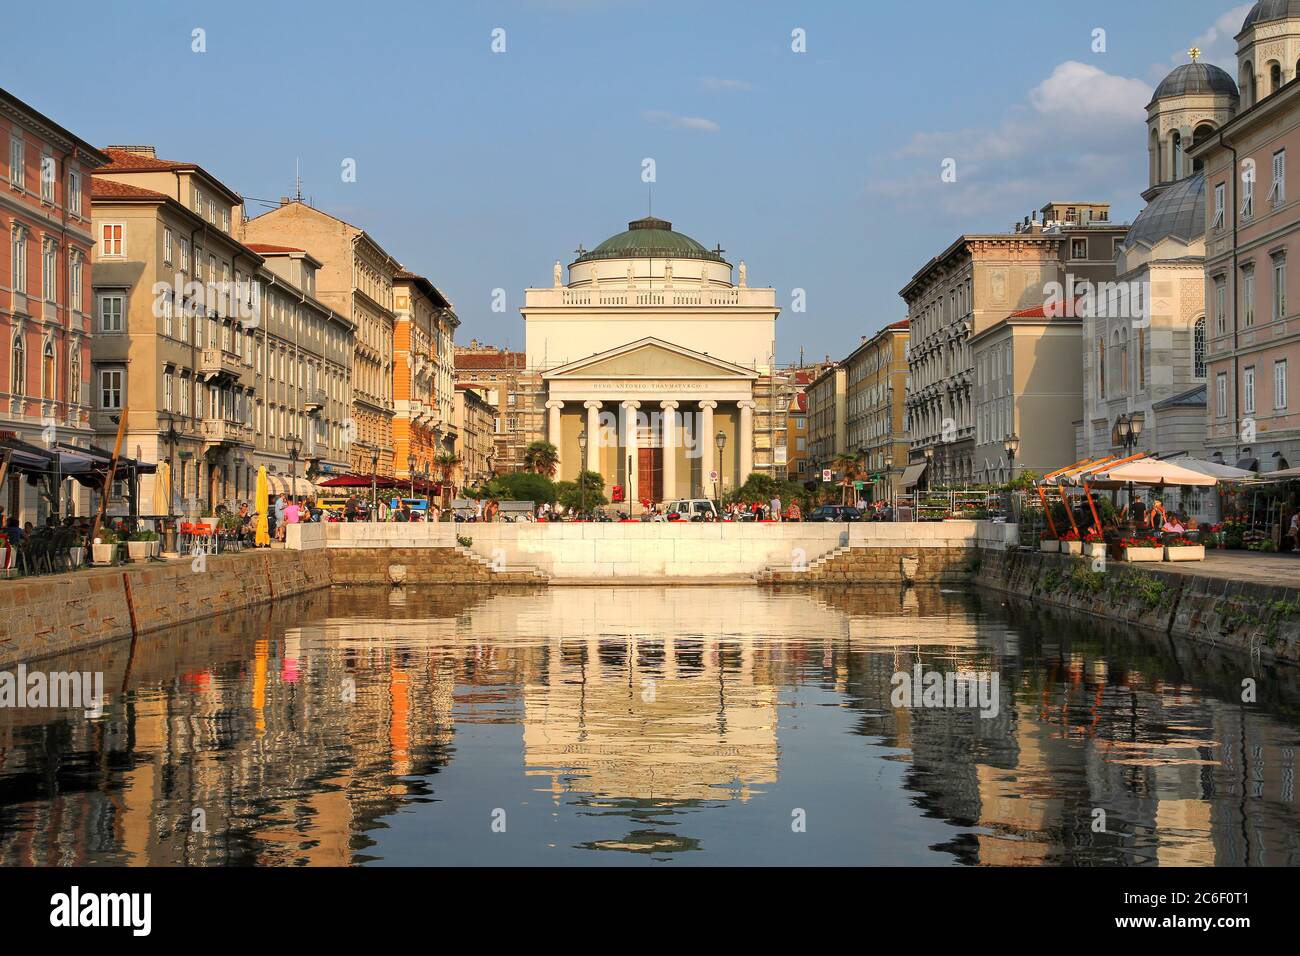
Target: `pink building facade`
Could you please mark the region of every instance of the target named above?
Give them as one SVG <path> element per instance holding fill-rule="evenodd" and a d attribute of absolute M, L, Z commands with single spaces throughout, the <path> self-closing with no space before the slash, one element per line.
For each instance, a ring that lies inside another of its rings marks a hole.
<path fill-rule="evenodd" d="M 90 419 L 91 256 L 93 243 L 90 188 L 92 171 L 107 161 L 106 155 L 0 88 L 0 227 L 5 241 L 0 270 L 0 434 L 44 446 L 57 442 L 89 443 L 93 437 Z M 50 505 L 29 485 L 12 477 L 0 491 L 0 507 L 23 520 L 42 521 Z M 65 481 L 62 511 L 86 505 L 88 498 Z"/>
<path fill-rule="evenodd" d="M 1300 321 L 1300 83 L 1291 82 L 1266 95 L 1226 125 L 1213 138 L 1189 151 L 1204 166 L 1206 178 L 1206 310 L 1207 450 L 1212 457 L 1264 473 L 1300 463 L 1300 392 Z"/>

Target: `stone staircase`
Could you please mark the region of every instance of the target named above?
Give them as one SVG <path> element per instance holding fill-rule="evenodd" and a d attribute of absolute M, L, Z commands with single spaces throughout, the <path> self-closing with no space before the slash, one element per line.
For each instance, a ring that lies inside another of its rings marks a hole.
<path fill-rule="evenodd" d="M 835 548 L 821 555 L 808 564 L 805 568 L 798 570 L 791 566 L 777 568 L 769 566 L 756 574 L 754 579 L 759 583 L 770 584 L 779 581 L 787 581 L 793 578 L 797 579 L 800 575 L 813 574 L 822 569 L 830 562 L 852 551 L 851 545 L 846 544 Z"/>
<path fill-rule="evenodd" d="M 454 549 L 471 562 L 487 571 L 494 581 L 501 583 L 546 584 L 550 582 L 550 574 L 540 569 L 529 565 L 498 566 L 493 561 L 458 543 Z"/>

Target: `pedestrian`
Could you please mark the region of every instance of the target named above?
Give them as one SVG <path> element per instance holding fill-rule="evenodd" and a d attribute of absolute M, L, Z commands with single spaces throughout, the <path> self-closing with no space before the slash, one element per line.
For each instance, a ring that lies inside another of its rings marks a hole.
<path fill-rule="evenodd" d="M 770 503 L 770 513 L 772 520 L 779 522 L 782 520 L 782 503 L 779 495 L 774 495 Z"/>

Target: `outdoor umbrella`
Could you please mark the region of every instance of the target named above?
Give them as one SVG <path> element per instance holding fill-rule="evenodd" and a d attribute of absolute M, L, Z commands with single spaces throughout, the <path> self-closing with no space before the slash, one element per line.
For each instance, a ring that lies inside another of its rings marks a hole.
<path fill-rule="evenodd" d="M 257 509 L 257 519 L 255 531 L 255 547 L 269 546 L 270 540 L 268 518 L 267 514 L 269 497 L 266 468 L 263 464 L 258 469 L 255 488 Z"/>
<path fill-rule="evenodd" d="M 168 493 L 170 465 L 165 462 L 160 462 L 154 478 L 153 499 L 153 514 L 163 516 L 168 515 L 170 511 L 170 505 Z"/>
<path fill-rule="evenodd" d="M 1212 461 L 1206 461 L 1188 457 L 1169 459 L 1173 464 L 1226 481 L 1245 479 L 1254 479 L 1260 477 L 1257 473 Z"/>
<path fill-rule="evenodd" d="M 1130 483 L 1154 486 L 1213 486 L 1219 480 L 1213 476 L 1176 465 L 1171 462 L 1152 458 L 1145 458 L 1116 466 L 1098 476 L 1111 482 Z"/>

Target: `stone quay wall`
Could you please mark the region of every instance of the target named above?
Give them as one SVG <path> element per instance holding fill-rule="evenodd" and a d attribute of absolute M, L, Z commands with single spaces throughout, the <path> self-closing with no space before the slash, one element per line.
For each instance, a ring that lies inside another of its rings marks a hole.
<path fill-rule="evenodd" d="M 92 569 L 65 574 L 0 582 L 0 666 L 80 649 L 269 602 L 279 597 L 330 587 L 330 563 L 324 552 L 262 550 L 255 552 L 168 561 Z"/>
<path fill-rule="evenodd" d="M 1059 607 L 1182 640 L 1189 640 L 1254 656 L 1264 661 L 1300 663 L 1300 589 L 1167 571 L 1154 564 L 1133 565 L 1111 561 L 1098 571 L 1091 559 L 1027 551 L 985 551 L 980 553 L 973 582 L 1032 603 Z"/>

